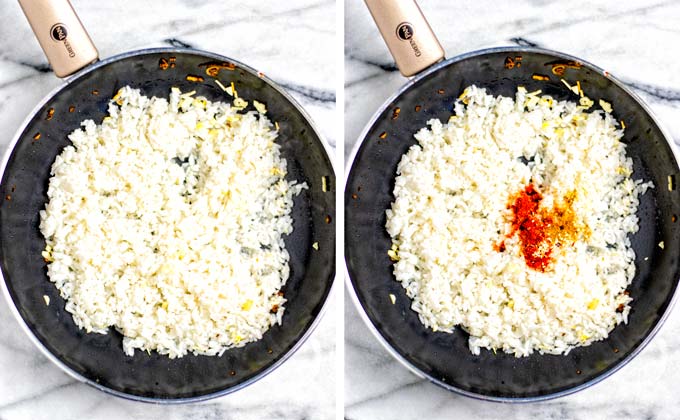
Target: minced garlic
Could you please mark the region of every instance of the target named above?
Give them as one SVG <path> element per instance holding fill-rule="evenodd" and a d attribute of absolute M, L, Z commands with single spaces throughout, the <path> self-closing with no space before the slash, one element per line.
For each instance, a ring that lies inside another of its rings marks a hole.
<path fill-rule="evenodd" d="M 607 113 L 612 113 L 612 108 L 611 104 L 601 99 L 600 98 L 599 103 L 600 107 Z"/>
<path fill-rule="evenodd" d="M 256 100 L 254 100 L 253 103 L 254 106 L 257 111 L 262 114 L 266 114 L 267 111 L 265 105 L 262 103 Z"/>

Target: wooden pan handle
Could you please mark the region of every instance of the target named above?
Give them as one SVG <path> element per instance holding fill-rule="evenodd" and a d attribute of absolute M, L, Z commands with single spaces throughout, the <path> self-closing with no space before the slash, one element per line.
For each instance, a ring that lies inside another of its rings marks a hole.
<path fill-rule="evenodd" d="M 55 73 L 58 77 L 63 78 L 72 74 L 98 59 L 98 52 L 89 36 L 68 0 L 19 0 L 22 9 L 29 22 L 36 37 Z"/>
<path fill-rule="evenodd" d="M 444 51 L 420 9 L 414 0 L 364 0 L 400 71 L 406 77 L 412 76 L 436 63 L 444 58 Z"/>

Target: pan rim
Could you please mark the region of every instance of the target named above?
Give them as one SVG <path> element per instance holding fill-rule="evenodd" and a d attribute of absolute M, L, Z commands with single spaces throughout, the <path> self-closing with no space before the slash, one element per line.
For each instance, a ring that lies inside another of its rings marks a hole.
<path fill-rule="evenodd" d="M 2 293 L 14 317 L 35 347 L 50 361 L 71 377 L 96 389 L 111 395 L 127 400 L 166 405 L 184 404 L 204 401 L 227 395 L 245 388 L 270 374 L 293 356 L 314 332 L 326 313 L 332 297 L 337 292 L 339 275 L 336 269 L 328 281 L 330 282 L 318 313 L 299 339 L 276 361 L 253 376 L 235 385 L 222 390 L 197 396 L 176 398 L 157 398 L 131 394 L 110 388 L 89 379 L 77 372 L 48 350 L 31 330 L 19 312 L 16 304 L 12 298 L 3 273 L 0 269 L 0 276 Z M 283 96 L 304 118 L 323 147 L 326 159 L 334 178 L 336 178 L 335 164 L 330 146 L 311 117 L 295 98 L 282 87 L 264 74 L 237 60 L 219 54 L 192 48 L 155 47 L 124 52 L 96 62 L 63 79 L 63 83 L 48 92 L 30 112 L 18 128 L 14 136 L 7 146 L 0 163 L 0 181 L 4 178 L 8 162 L 17 144 L 28 125 L 42 107 L 72 83 L 83 76 L 97 70 L 101 67 L 131 57 L 161 53 L 184 54 L 196 54 L 211 59 L 230 62 L 263 80 Z"/>
<path fill-rule="evenodd" d="M 528 397 L 505 397 L 482 394 L 466 390 L 446 383 L 424 372 L 393 348 L 372 321 L 362 305 L 350 273 L 346 251 L 344 257 L 345 285 L 356 310 L 371 333 L 389 354 L 416 376 L 451 392 L 478 400 L 500 403 L 511 403 L 515 404 L 545 401 L 570 395 L 590 387 L 606 379 L 625 366 L 641 352 L 656 335 L 670 315 L 680 295 L 680 286 L 676 285 L 666 309 L 657 322 L 644 339 L 626 357 L 603 373 L 579 385 L 552 393 Z M 367 122 L 354 145 L 345 166 L 345 184 L 342 192 L 345 193 L 356 158 L 370 131 L 379 119 L 381 114 L 404 93 L 409 90 L 419 81 L 443 68 L 466 59 L 489 54 L 502 53 L 540 53 L 553 56 L 558 59 L 576 61 L 584 66 L 601 74 L 634 100 L 645 112 L 659 129 L 671 151 L 677 168 L 680 162 L 678 147 L 673 141 L 668 131 L 656 117 L 648 105 L 624 83 L 607 71 L 587 61 L 571 55 L 548 49 L 533 47 L 501 46 L 471 51 L 441 61 L 411 78 L 393 94 L 388 97 Z M 343 230 L 347 231 L 347 221 Z"/>

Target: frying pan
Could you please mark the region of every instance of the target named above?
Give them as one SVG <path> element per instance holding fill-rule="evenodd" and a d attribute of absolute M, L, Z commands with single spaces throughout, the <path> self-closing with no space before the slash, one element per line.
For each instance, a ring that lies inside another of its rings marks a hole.
<path fill-rule="evenodd" d="M 63 78 L 77 71 L 40 103 L 26 120 L 12 141 L 2 163 L 0 218 L 0 261 L 5 296 L 20 324 L 38 348 L 53 362 L 74 377 L 106 392 L 135 400 L 159 402 L 182 402 L 202 400 L 235 391 L 261 378 L 291 356 L 310 334 L 319 319 L 335 276 L 334 259 L 335 180 L 328 147 L 305 112 L 290 95 L 261 73 L 232 59 L 211 53 L 187 49 L 150 49 L 126 53 L 98 62 L 97 52 L 67 0 L 31 0 L 21 4 L 56 73 Z M 289 178 L 307 182 L 310 188 L 295 198 L 293 211 L 294 233 L 284 238 L 290 257 L 290 278 L 282 290 L 288 301 L 281 325 L 270 328 L 261 340 L 225 352 L 221 357 L 188 356 L 172 360 L 155 352 L 136 351 L 132 358 L 122 352 L 122 336 L 112 329 L 106 335 L 85 333 L 76 326 L 54 284 L 49 281 L 41 254 L 46 244 L 39 230 L 39 211 L 44 208 L 51 164 L 68 142 L 67 136 L 87 118 L 99 123 L 105 116 L 109 99 L 122 87 L 127 85 L 141 89 L 144 94 L 166 97 L 173 85 L 184 91 L 194 90 L 212 101 L 228 99 L 215 82 L 217 78 L 226 86 L 233 82 L 240 96 L 251 102 L 255 99 L 266 104 L 269 118 L 280 125 L 278 141 L 287 164 Z M 322 191 L 322 177 L 326 177 L 328 191 Z M 312 242 L 318 242 L 318 250 L 312 248 Z M 51 299 L 46 306 L 44 295 Z"/>
<path fill-rule="evenodd" d="M 623 84 L 606 71 L 577 58 L 561 53 L 533 48 L 496 48 L 473 52 L 442 61 L 443 51 L 415 2 L 411 0 L 366 0 L 367 4 L 401 71 L 407 76 L 415 75 L 377 111 L 361 135 L 348 166 L 345 194 L 345 254 L 349 290 L 358 310 L 371 331 L 392 355 L 417 375 L 454 392 L 486 400 L 513 402 L 544 400 L 572 393 L 596 383 L 625 365 L 650 341 L 668 315 L 676 296 L 679 273 L 680 199 L 675 187 L 679 168 L 675 148 L 646 105 Z M 633 301 L 628 323 L 617 326 L 605 340 L 572 350 L 567 356 L 535 354 L 525 358 L 483 350 L 478 357 L 469 353 L 467 333 L 457 327 L 452 334 L 432 331 L 422 325 L 403 288 L 393 277 L 393 266 L 387 255 L 392 240 L 385 229 L 385 210 L 391 206 L 397 166 L 403 154 L 417 141 L 412 136 L 432 118 L 446 122 L 452 113 L 452 106 L 465 87 L 474 83 L 492 94 L 513 97 L 517 87 L 522 84 L 530 91 L 538 89 L 560 100 L 575 100 L 575 96 L 561 83 L 560 78 L 574 84 L 578 80 L 587 96 L 595 100 L 603 99 L 613 104 L 615 118 L 626 121 L 624 141 L 634 165 L 634 179 L 653 180 L 655 187 L 642 196 L 638 212 L 640 231 L 630 237 L 636 256 L 636 275 L 628 289 Z M 388 294 L 397 296 L 393 305 Z M 663 240 L 664 248 L 657 246 Z"/>

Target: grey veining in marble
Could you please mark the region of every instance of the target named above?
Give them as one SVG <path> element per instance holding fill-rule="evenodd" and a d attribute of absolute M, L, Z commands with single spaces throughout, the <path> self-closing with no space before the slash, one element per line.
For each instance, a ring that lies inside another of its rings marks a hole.
<path fill-rule="evenodd" d="M 289 90 L 310 114 L 329 143 L 334 147 L 336 139 L 335 90 L 336 67 L 333 49 L 335 42 L 335 1 L 300 0 L 281 2 L 271 0 L 258 2 L 226 0 L 194 1 L 190 0 L 100 1 L 71 0 L 103 57 L 107 57 L 134 49 L 159 46 L 188 46 L 232 57 L 262 71 Z M 3 298 L 0 306 L 0 420 L 27 419 L 329 419 L 335 416 L 335 303 L 330 302 L 325 317 L 310 338 L 294 356 L 278 369 L 257 383 L 237 393 L 203 403 L 183 406 L 163 406 L 132 402 L 107 395 L 75 381 L 50 363 L 30 342 L 12 316 Z M 0 104 L 0 148 L 3 152 L 20 124 L 41 98 L 62 82 L 50 72 L 47 62 L 15 0 L 0 0 Z"/>
<path fill-rule="evenodd" d="M 628 0 L 613 2 L 529 0 L 519 1 L 473 1 L 421 0 L 420 4 L 447 53 L 447 57 L 482 48 L 506 45 L 533 45 L 565 52 L 582 58 L 608 70 L 633 88 L 649 105 L 676 142 L 680 141 L 680 1 Z M 345 416 L 347 420 L 418 419 L 577 419 L 582 420 L 627 419 L 680 419 L 680 399 L 677 392 L 680 382 L 680 311 L 677 307 L 652 343 L 633 361 L 611 377 L 585 391 L 556 400 L 528 405 L 513 405 L 484 402 L 458 396 L 432 385 L 410 373 L 390 356 L 374 338 L 357 314 L 350 298 L 345 295 Z M 362 0 L 345 0 L 345 158 L 349 157 L 357 137 L 376 109 L 405 82 L 398 72 Z"/>

